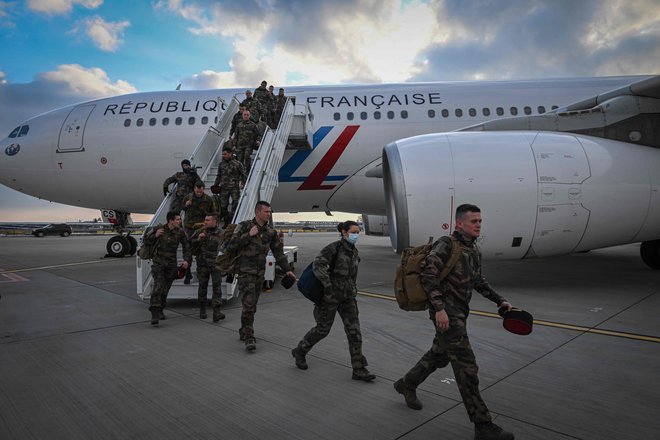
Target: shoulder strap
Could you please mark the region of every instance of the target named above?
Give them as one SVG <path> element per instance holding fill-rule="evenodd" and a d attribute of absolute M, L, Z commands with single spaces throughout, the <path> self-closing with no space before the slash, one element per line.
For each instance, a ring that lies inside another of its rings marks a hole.
<path fill-rule="evenodd" d="M 453 236 L 449 236 L 452 246 L 451 255 L 445 266 L 441 272 L 439 276 L 439 281 L 444 280 L 447 276 L 453 269 L 458 261 L 462 253 L 460 244 L 458 240 Z"/>

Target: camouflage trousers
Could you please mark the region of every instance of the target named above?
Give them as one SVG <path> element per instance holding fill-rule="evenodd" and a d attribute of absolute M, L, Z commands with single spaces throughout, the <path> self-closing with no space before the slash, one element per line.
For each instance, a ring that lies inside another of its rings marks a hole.
<path fill-rule="evenodd" d="M 222 279 L 222 273 L 214 268 L 205 266 L 200 266 L 198 261 L 197 267 L 198 289 L 198 301 L 201 303 L 206 303 L 207 299 L 207 292 L 210 278 L 212 281 L 212 307 L 220 307 L 222 304 L 222 293 L 221 289 Z"/>
<path fill-rule="evenodd" d="M 253 150 L 251 146 L 247 147 L 242 147 L 242 146 L 238 148 L 238 152 L 237 157 L 239 161 L 243 164 L 246 176 L 249 175 L 250 170 L 252 165 L 252 154 Z"/>
<path fill-rule="evenodd" d="M 179 215 L 183 208 L 183 201 L 186 195 L 187 194 L 184 194 L 180 195 L 175 193 L 172 198 L 171 204 L 170 207 L 170 211 L 175 212 Z"/>
<path fill-rule="evenodd" d="M 154 281 L 152 292 L 150 298 L 150 305 L 149 310 L 163 310 L 166 306 L 167 296 L 171 286 L 177 275 L 177 266 L 166 266 L 154 264 L 151 269 L 151 273 Z"/>
<path fill-rule="evenodd" d="M 418 386 L 434 371 L 439 368 L 443 368 L 451 363 L 459 391 L 471 422 L 488 422 L 492 420 L 488 409 L 479 392 L 478 368 L 475 356 L 470 344 L 466 329 L 466 320 L 450 318 L 450 328 L 443 333 L 437 330 L 430 350 L 426 352 L 414 367 L 410 369 L 404 377 L 405 383 L 414 388 Z"/>
<path fill-rule="evenodd" d="M 368 364 L 366 357 L 362 354 L 362 339 L 359 320 L 358 316 L 359 312 L 355 298 L 351 298 L 337 304 L 330 304 L 323 302 L 320 306 L 315 304 L 314 311 L 314 317 L 317 325 L 309 331 L 298 344 L 298 349 L 305 354 L 309 352 L 313 346 L 327 336 L 330 331 L 337 313 L 339 314 L 343 322 L 344 328 L 348 342 L 351 361 L 351 364 L 354 369 L 366 367 Z"/>
<path fill-rule="evenodd" d="M 238 275 L 238 281 L 237 286 L 240 292 L 242 305 L 241 322 L 241 327 L 238 333 L 246 338 L 254 337 L 254 317 L 256 313 L 258 300 L 259 299 L 264 281 L 264 273 L 259 275 L 255 274 L 242 273 Z"/>
<path fill-rule="evenodd" d="M 226 187 L 223 185 L 218 196 L 220 208 L 220 216 L 224 219 L 226 224 L 231 223 L 232 217 L 237 210 L 240 194 L 240 189 L 238 186 L 232 187 Z M 229 210 L 229 202 L 231 196 L 231 210 Z"/>

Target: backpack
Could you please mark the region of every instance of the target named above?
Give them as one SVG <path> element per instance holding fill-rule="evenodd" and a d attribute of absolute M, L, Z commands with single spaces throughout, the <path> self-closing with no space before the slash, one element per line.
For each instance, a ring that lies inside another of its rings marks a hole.
<path fill-rule="evenodd" d="M 219 248 L 219 253 L 216 259 L 216 269 L 222 273 L 230 275 L 234 273 L 236 261 L 239 257 L 239 253 L 235 251 L 231 251 L 228 245 L 231 238 L 235 231 L 237 224 L 228 224 L 225 229 L 222 236 L 222 241 Z"/>
<path fill-rule="evenodd" d="M 146 229 L 143 235 L 142 241 L 142 245 L 138 251 L 138 255 L 140 259 L 145 260 L 151 260 L 155 255 L 159 244 L 159 240 L 156 240 L 154 244 L 148 245 L 144 239 L 148 234 L 153 234 L 160 227 L 163 225 L 158 225 Z"/>
<path fill-rule="evenodd" d="M 428 308 L 428 297 L 422 285 L 420 277 L 424 262 L 432 248 L 432 242 L 430 239 L 427 244 L 415 247 L 409 247 L 403 250 L 401 257 L 401 263 L 397 266 L 394 286 L 396 299 L 400 308 L 407 311 L 420 311 Z M 450 257 L 439 276 L 441 282 L 453 269 L 461 255 L 461 248 L 457 238 L 449 235 L 452 245 L 452 249 Z"/>
<path fill-rule="evenodd" d="M 313 260 L 304 270 L 298 280 L 297 283 L 298 290 L 308 299 L 318 305 L 321 303 L 323 296 L 324 288 L 322 284 L 315 275 L 313 271 Z M 340 241 L 335 248 L 335 253 L 331 261 L 329 268 L 329 272 L 332 273 L 336 264 L 339 248 L 342 245 Z"/>

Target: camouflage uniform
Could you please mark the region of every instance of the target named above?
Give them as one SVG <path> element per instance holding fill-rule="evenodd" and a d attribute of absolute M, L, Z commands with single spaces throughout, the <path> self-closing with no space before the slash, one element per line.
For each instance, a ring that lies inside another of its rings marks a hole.
<path fill-rule="evenodd" d="M 256 143 L 260 138 L 258 127 L 253 121 L 250 120 L 246 121 L 242 121 L 237 125 L 236 132 L 238 158 L 244 165 L 246 175 L 249 174 L 252 162 L 251 155 Z"/>
<path fill-rule="evenodd" d="M 220 191 L 218 195 L 219 201 L 220 214 L 223 218 L 226 224 L 231 223 L 232 216 L 236 211 L 240 195 L 240 185 L 245 183 L 246 179 L 246 175 L 243 164 L 233 157 L 229 161 L 222 159 L 218 167 L 218 174 L 213 185 L 220 185 Z M 232 201 L 231 210 L 228 209 L 230 196 Z"/>
<path fill-rule="evenodd" d="M 187 234 L 188 238 L 190 238 L 194 232 L 194 228 L 195 224 L 203 223 L 206 215 L 215 213 L 216 209 L 215 204 L 212 197 L 204 193 L 198 198 L 193 191 L 186 196 L 183 202 L 183 208 L 185 211 L 184 224 L 184 228 Z M 191 206 L 184 206 L 188 200 L 192 201 Z"/>
<path fill-rule="evenodd" d="M 343 239 L 325 246 L 313 262 L 313 270 L 315 275 L 324 286 L 324 293 L 322 303 L 314 306 L 314 316 L 317 325 L 308 332 L 299 343 L 297 348 L 301 354 L 306 355 L 312 348 L 316 344 L 328 335 L 338 312 L 343 322 L 344 328 L 348 341 L 352 367 L 358 369 L 366 367 L 368 363 L 362 352 L 362 340 L 356 299 L 357 291 L 356 280 L 360 258 L 356 247 Z M 334 270 L 330 274 L 330 267 L 335 259 Z"/>
<path fill-rule="evenodd" d="M 233 117 L 231 124 L 230 133 L 230 137 L 233 137 L 237 126 L 242 120 L 242 116 L 243 112 L 239 110 Z"/>
<path fill-rule="evenodd" d="M 254 218 L 239 223 L 234 232 L 228 246 L 230 250 L 239 253 L 235 266 L 235 270 L 238 275 L 238 288 L 241 295 L 242 307 L 240 335 L 242 339 L 254 338 L 253 323 L 258 301 L 264 281 L 265 265 L 265 259 L 270 249 L 272 251 L 277 263 L 285 272 L 290 270 L 287 258 L 283 251 L 283 247 L 276 230 L 267 223 L 260 227 Z M 257 226 L 259 232 L 251 238 L 249 232 L 253 226 Z"/>
<path fill-rule="evenodd" d="M 274 122 L 276 128 L 278 124 L 286 104 L 287 97 L 285 96 L 281 96 L 277 95 L 279 96 L 275 96 L 274 113 Z"/>
<path fill-rule="evenodd" d="M 272 114 L 273 104 L 270 92 L 268 90 L 265 86 L 260 86 L 254 90 L 253 97 L 260 103 L 261 109 L 260 119 L 268 123 L 272 118 Z"/>
<path fill-rule="evenodd" d="M 151 271 L 154 282 L 152 293 L 150 299 L 150 311 L 156 310 L 160 311 L 165 308 L 167 296 L 172 283 L 177 277 L 177 249 L 180 244 L 183 250 L 183 258 L 190 265 L 192 259 L 188 240 L 183 230 L 179 228 L 170 229 L 167 225 L 163 225 L 159 224 L 146 232 L 144 236 L 144 242 L 149 245 L 156 245 L 157 247 L 152 263 Z M 163 228 L 165 232 L 162 236 L 157 238 L 155 234 L 159 228 Z"/>
<path fill-rule="evenodd" d="M 469 312 L 469 305 L 473 288 L 483 296 L 499 305 L 505 300 L 492 289 L 481 273 L 481 254 L 473 238 L 455 231 L 454 236 L 460 240 L 462 255 L 454 268 L 443 281 L 438 282 L 438 277 L 451 253 L 452 246 L 448 238 L 440 239 L 434 243 L 431 251 L 427 257 L 421 274 L 422 284 L 429 298 L 429 314 L 435 326 L 435 312 L 445 310 L 449 318 L 449 329 L 442 333 L 437 327 L 432 347 L 404 377 L 404 383 L 411 388 L 416 388 L 434 371 L 451 363 L 459 390 L 470 419 L 473 423 L 490 422 L 491 416 L 485 403 L 482 399 L 479 392 L 478 366 L 467 335 L 466 322 Z"/>
<path fill-rule="evenodd" d="M 199 283 L 198 292 L 198 300 L 200 304 L 206 303 L 209 278 L 212 278 L 212 287 L 213 291 L 212 298 L 212 305 L 214 308 L 222 306 L 222 294 L 221 290 L 222 278 L 222 273 L 215 269 L 215 262 L 219 247 L 222 241 L 223 230 L 216 226 L 215 228 L 199 228 L 193 235 L 191 239 L 191 247 L 196 249 L 197 275 Z M 203 239 L 198 238 L 201 233 L 206 234 Z"/>
<path fill-rule="evenodd" d="M 193 191 L 194 184 L 200 179 L 195 170 L 192 169 L 187 172 L 181 171 L 177 172 L 172 176 L 166 179 L 163 184 L 163 192 L 167 193 L 170 184 L 176 183 L 176 191 L 172 200 L 170 210 L 175 212 L 180 213 L 183 208 L 183 200 L 189 193 Z"/>
<path fill-rule="evenodd" d="M 260 120 L 260 116 L 263 110 L 262 111 L 261 105 L 259 101 L 253 97 L 250 97 L 243 100 L 240 104 L 246 108 L 250 113 L 250 119 L 256 124 Z"/>

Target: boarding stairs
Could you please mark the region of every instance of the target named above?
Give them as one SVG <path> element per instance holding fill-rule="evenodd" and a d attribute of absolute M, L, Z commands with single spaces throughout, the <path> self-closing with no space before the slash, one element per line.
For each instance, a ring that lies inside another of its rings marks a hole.
<path fill-rule="evenodd" d="M 278 185 L 278 173 L 286 149 L 312 149 L 311 142 L 313 130 L 312 125 L 313 117 L 307 104 L 296 104 L 290 97 L 286 104 L 276 130 L 265 128 L 259 148 L 254 155 L 252 166 L 241 194 L 236 212 L 234 214 L 233 223 L 253 218 L 255 203 L 260 200 L 271 201 L 275 189 Z M 228 140 L 233 116 L 238 110 L 239 101 L 234 95 L 223 114 L 219 116 L 217 124 L 210 126 L 195 149 L 190 159 L 192 166 L 196 168 L 200 177 L 204 182 L 208 193 L 216 178 L 219 164 L 222 159 L 222 145 Z M 136 255 L 137 285 L 137 294 L 142 300 L 150 297 L 153 285 L 150 260 L 142 260 Z M 182 280 L 175 280 L 168 295 L 168 299 L 197 299 L 198 286 L 194 261 L 192 262 L 193 279 L 190 284 L 184 284 Z M 176 187 L 163 200 L 148 227 L 166 223 L 166 218 Z M 223 283 L 223 299 L 228 300 L 236 296 L 236 280 L 234 276 L 231 283 Z M 274 270 L 267 271 L 267 279 L 270 272 L 274 279 Z M 212 290 L 209 285 L 208 297 L 210 298 Z M 182 261 L 181 251 L 179 248 L 179 260 Z M 138 244 L 142 244 L 142 236 Z"/>

